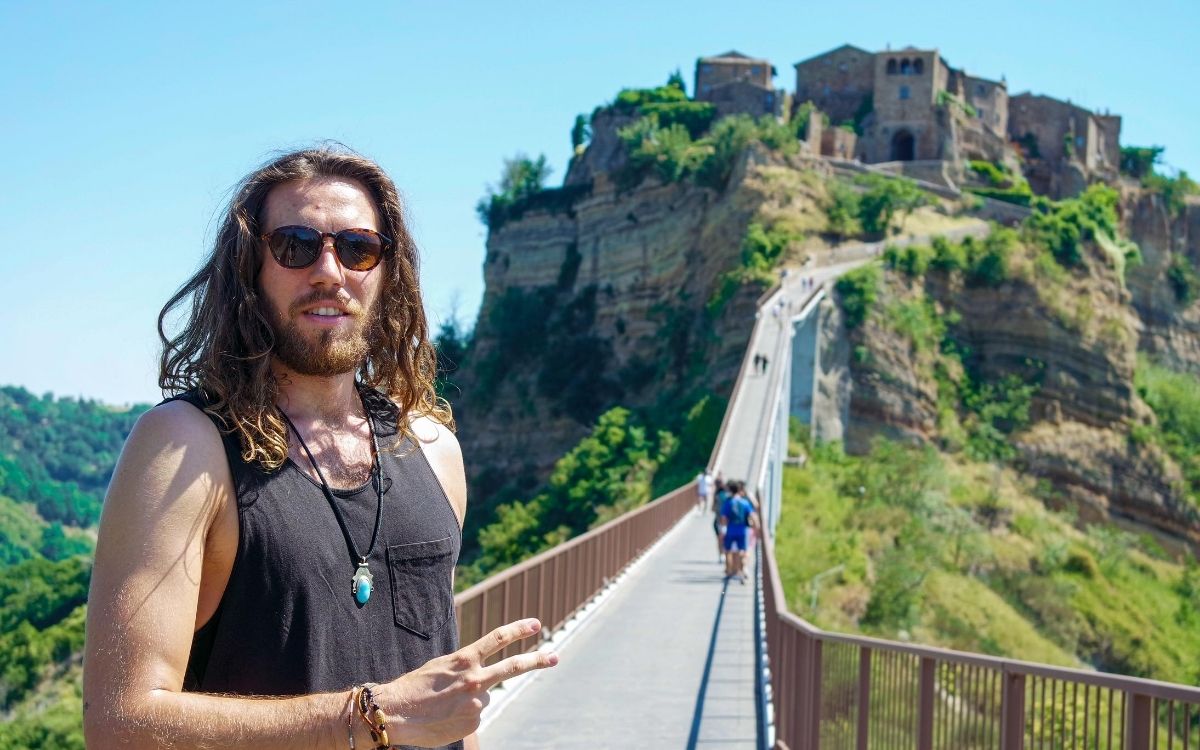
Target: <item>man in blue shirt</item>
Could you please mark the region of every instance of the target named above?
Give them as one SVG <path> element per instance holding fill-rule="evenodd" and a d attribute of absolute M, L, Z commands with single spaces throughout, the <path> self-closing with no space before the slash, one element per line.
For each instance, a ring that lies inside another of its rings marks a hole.
<path fill-rule="evenodd" d="M 740 583 L 746 582 L 745 561 L 747 546 L 747 529 L 756 525 L 755 507 L 746 495 L 744 482 L 732 482 L 732 495 L 722 504 L 721 515 L 727 524 L 724 539 L 724 547 L 726 555 L 726 577 L 738 575 Z"/>

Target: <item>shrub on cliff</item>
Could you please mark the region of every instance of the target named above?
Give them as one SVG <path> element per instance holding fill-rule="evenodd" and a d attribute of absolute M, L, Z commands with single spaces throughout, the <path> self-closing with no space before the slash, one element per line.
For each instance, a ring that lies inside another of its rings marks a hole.
<path fill-rule="evenodd" d="M 1118 236 L 1119 221 L 1116 212 L 1119 196 L 1114 189 L 1098 183 L 1090 186 L 1077 198 L 1054 202 L 1044 198 L 1038 198 L 1033 201 L 1034 212 L 1026 221 L 1024 225 L 1027 236 L 1034 242 L 1049 249 L 1058 263 L 1068 268 L 1080 265 L 1083 259 L 1083 243 L 1095 241 L 1097 235 L 1102 233 L 1114 238 Z"/>
<path fill-rule="evenodd" d="M 552 171 L 543 154 L 535 160 L 519 153 L 512 158 L 504 160 L 500 180 L 497 186 L 487 185 L 485 196 L 476 204 L 476 211 L 481 221 L 491 229 L 496 229 L 510 218 L 519 205 L 544 189 L 545 183 Z"/>
<path fill-rule="evenodd" d="M 857 177 L 856 182 L 867 189 L 860 197 L 858 219 L 867 235 L 884 236 L 890 227 L 893 219 L 898 214 L 906 215 L 928 202 L 928 196 L 911 179 L 890 177 L 874 174 L 868 174 Z"/>
<path fill-rule="evenodd" d="M 862 325 L 876 300 L 882 279 L 882 270 L 877 264 L 868 264 L 848 272 L 840 277 L 834 286 L 841 303 L 847 329 L 853 329 Z"/>
<path fill-rule="evenodd" d="M 1188 257 L 1182 254 L 1175 254 L 1167 271 L 1168 281 L 1180 305 L 1188 306 L 1200 296 L 1200 278 Z"/>

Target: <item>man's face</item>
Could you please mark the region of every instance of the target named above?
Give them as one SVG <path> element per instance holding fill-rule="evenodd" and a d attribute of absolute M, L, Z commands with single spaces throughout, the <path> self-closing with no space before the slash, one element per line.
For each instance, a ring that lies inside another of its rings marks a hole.
<path fill-rule="evenodd" d="M 320 257 L 309 267 L 291 270 L 280 265 L 263 245 L 257 284 L 276 338 L 275 357 L 296 374 L 328 377 L 355 371 L 368 355 L 368 331 L 378 313 L 377 306 L 386 260 L 367 272 L 344 269 L 337 257 L 332 238 L 326 238 Z M 357 181 L 339 178 L 320 178 L 282 183 L 269 191 L 263 211 L 262 224 L 264 234 L 282 226 L 300 225 L 331 233 L 352 227 L 381 231 L 378 213 L 368 191 Z"/>

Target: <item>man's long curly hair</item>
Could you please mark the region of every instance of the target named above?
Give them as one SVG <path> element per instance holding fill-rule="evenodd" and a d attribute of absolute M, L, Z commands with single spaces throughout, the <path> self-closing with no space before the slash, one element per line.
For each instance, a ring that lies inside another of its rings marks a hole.
<path fill-rule="evenodd" d="M 392 246 L 380 266 L 384 276 L 374 322 L 367 331 L 368 354 L 356 373 L 358 381 L 392 400 L 399 436 L 412 440 L 411 417 L 424 414 L 453 429 L 450 405 L 435 393 L 436 360 L 420 295 L 417 248 L 406 225 L 402 204 L 393 182 L 375 162 L 341 147 L 324 146 L 281 155 L 248 176 L 238 185 L 221 222 L 212 252 L 198 272 L 167 301 L 158 318 L 158 332 L 163 345 L 159 376 L 159 387 L 169 396 L 198 389 L 208 404 L 206 411 L 219 419 L 226 433 L 237 433 L 244 460 L 271 472 L 283 464 L 288 454 L 288 431 L 276 403 L 279 387 L 271 369 L 275 338 L 264 298 L 256 284 L 263 253 L 261 220 L 267 196 L 273 187 L 289 181 L 326 177 L 357 180 L 369 191 L 382 220 L 381 233 L 392 239 Z M 185 326 L 173 337 L 166 335 L 164 323 L 172 311 L 190 300 L 191 315 Z"/>

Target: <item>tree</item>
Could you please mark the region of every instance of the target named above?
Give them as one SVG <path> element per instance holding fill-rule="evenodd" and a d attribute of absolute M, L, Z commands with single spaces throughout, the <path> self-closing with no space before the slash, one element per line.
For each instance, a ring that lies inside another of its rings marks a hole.
<path fill-rule="evenodd" d="M 487 186 L 485 195 L 476 205 L 477 214 L 482 222 L 490 227 L 503 220 L 514 206 L 543 190 L 546 182 L 552 171 L 543 154 L 535 160 L 519 152 L 513 158 L 504 160 L 499 186 Z"/>
<path fill-rule="evenodd" d="M 571 132 L 571 142 L 573 151 L 578 152 L 580 148 L 586 144 L 591 138 L 591 131 L 589 123 L 584 114 L 578 114 L 575 119 Z"/>
<path fill-rule="evenodd" d="M 678 89 L 686 94 L 686 85 L 682 75 L 680 69 L 676 68 L 670 75 L 667 82 L 667 86 L 674 87 Z"/>
<path fill-rule="evenodd" d="M 926 203 L 926 196 L 912 180 L 901 178 L 889 178 L 876 175 L 867 175 L 863 181 L 869 188 L 860 198 L 860 220 L 863 228 L 868 234 L 885 235 L 896 213 L 907 214 Z"/>
<path fill-rule="evenodd" d="M 1143 147 L 1133 146 L 1120 148 L 1120 168 L 1121 172 L 1141 180 L 1153 174 L 1155 165 L 1159 164 L 1165 148 L 1160 146 Z"/>

